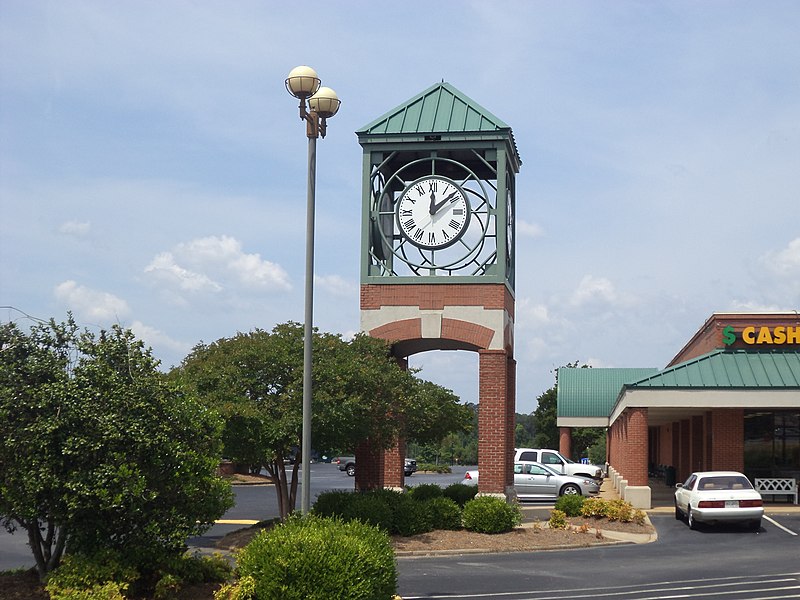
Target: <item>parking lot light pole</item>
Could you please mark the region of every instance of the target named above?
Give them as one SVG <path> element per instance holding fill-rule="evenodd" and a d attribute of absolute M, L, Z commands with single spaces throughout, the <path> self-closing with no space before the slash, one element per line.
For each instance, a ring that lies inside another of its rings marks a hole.
<path fill-rule="evenodd" d="M 326 137 L 326 120 L 336 114 L 340 106 L 340 102 L 335 92 L 330 88 L 322 87 L 316 72 L 308 66 L 299 66 L 291 70 L 285 82 L 286 88 L 292 96 L 299 99 L 299 117 L 306 122 L 306 133 L 308 140 L 308 164 L 306 242 L 305 295 L 302 425 L 301 458 L 302 473 L 301 478 L 301 514 L 308 514 L 310 507 L 310 473 L 312 398 L 312 360 L 313 304 L 314 243 L 316 159 L 316 141 L 318 137 Z"/>

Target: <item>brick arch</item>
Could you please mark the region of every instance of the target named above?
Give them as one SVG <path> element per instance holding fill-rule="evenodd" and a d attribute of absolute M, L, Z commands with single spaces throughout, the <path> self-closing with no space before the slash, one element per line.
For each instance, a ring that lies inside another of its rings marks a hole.
<path fill-rule="evenodd" d="M 422 338 L 422 318 L 411 318 L 390 323 L 374 328 L 368 332 L 370 336 L 389 341 L 399 350 L 398 355 L 405 356 L 432 349 L 459 349 L 477 351 L 489 349 L 495 333 L 492 329 L 481 325 L 461 320 L 449 318 L 441 318 L 441 336 L 437 338 Z"/>

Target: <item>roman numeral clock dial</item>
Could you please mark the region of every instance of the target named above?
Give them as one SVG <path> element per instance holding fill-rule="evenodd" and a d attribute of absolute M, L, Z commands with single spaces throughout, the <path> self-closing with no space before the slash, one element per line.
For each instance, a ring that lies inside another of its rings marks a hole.
<path fill-rule="evenodd" d="M 453 181 L 439 176 L 428 176 L 411 183 L 403 192 L 397 205 L 397 221 L 401 232 L 408 241 L 422 249 L 438 249 L 445 248 L 455 243 L 465 232 L 469 223 L 470 209 L 467 197 L 463 189 Z"/>

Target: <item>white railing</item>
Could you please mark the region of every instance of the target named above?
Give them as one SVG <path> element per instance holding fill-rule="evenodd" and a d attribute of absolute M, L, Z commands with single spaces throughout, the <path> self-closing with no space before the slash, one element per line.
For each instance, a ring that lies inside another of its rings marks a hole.
<path fill-rule="evenodd" d="M 770 495 L 774 496 L 779 495 L 792 496 L 794 500 L 794 504 L 798 504 L 798 490 L 797 481 L 793 478 L 756 478 L 754 481 L 755 488 L 762 496 L 766 495 Z"/>

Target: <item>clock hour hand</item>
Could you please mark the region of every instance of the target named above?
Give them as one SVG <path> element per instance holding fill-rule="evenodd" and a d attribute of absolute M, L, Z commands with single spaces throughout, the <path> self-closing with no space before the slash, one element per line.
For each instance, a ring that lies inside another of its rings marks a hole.
<path fill-rule="evenodd" d="M 431 202 L 430 213 L 432 215 L 436 214 L 442 206 L 443 206 L 459 193 L 458 191 L 454 191 L 438 203 L 434 203 L 433 198 Z"/>

